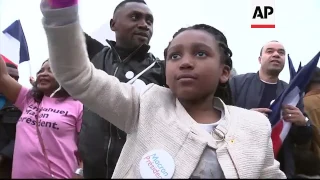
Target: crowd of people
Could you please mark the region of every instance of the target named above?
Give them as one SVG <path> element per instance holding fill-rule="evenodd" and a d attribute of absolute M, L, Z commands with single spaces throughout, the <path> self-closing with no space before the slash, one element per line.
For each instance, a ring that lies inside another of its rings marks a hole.
<path fill-rule="evenodd" d="M 263 45 L 258 59 L 261 65 L 257 72 L 237 75 L 232 62 L 232 51 L 229 49 L 227 39 L 223 33 L 210 25 L 198 24 L 178 30 L 164 50 L 164 59 L 161 60 L 149 52 L 149 42 L 152 36 L 154 18 L 151 11 L 143 0 L 124 0 L 115 9 L 109 26 L 116 36 L 116 41 L 107 40 L 109 46 L 105 46 L 85 33 L 80 26 L 77 0 L 42 0 L 43 26 L 48 39 L 49 59 L 44 61 L 35 79 L 29 79 L 33 89 L 22 87 L 18 82 L 19 74 L 16 66 L 0 60 L 0 94 L 6 97 L 7 101 L 0 111 L 0 178 L 193 178 L 200 179 L 243 178 L 320 178 L 320 68 L 316 69 L 305 91 L 305 95 L 296 106 L 283 104 L 282 112 L 283 120 L 293 123 L 290 131 L 282 145 L 279 154 L 275 157 L 271 136 L 272 129 L 268 118 L 270 104 L 289 86 L 278 77 L 284 67 L 287 52 L 280 42 L 273 40 Z"/>

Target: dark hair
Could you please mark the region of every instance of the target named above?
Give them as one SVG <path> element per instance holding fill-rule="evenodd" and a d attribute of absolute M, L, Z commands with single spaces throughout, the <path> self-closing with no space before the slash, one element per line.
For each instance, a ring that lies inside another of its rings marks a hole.
<path fill-rule="evenodd" d="M 44 96 L 44 93 L 37 88 L 38 81 L 36 80 L 30 92 L 29 97 L 30 95 L 32 99 L 33 98 L 35 102 L 40 103 L 41 103 L 42 100 Z M 57 92 L 54 94 L 59 95 L 57 96 L 64 98 L 61 100 L 65 100 L 65 98 L 68 98 L 70 96 L 61 86 L 61 89 Z M 44 64 L 50 60 L 45 60 L 42 64 L 43 67 L 43 63 Z"/>
<path fill-rule="evenodd" d="M 143 0 L 125 0 L 121 2 L 116 6 L 116 7 L 114 11 L 114 14 L 122 7 L 126 4 L 129 3 L 133 2 L 136 3 L 142 3 L 146 5 L 147 5 L 145 1 Z"/>
<path fill-rule="evenodd" d="M 320 84 L 320 68 L 318 67 L 316 67 L 316 68 L 312 75 L 311 79 L 308 84 L 305 90 L 306 93 L 310 91 L 312 89 L 310 89 L 312 84 Z"/>
<path fill-rule="evenodd" d="M 226 65 L 230 67 L 230 71 L 232 68 L 232 61 L 231 56 L 232 58 L 232 53 L 230 49 L 228 47 L 227 40 L 223 33 L 211 26 L 204 24 L 197 24 L 186 28 L 182 28 L 172 36 L 174 38 L 179 34 L 187 30 L 201 30 L 206 32 L 210 34 L 215 38 L 218 43 L 220 51 L 221 57 L 221 61 Z M 215 93 L 214 96 L 221 98 L 227 105 L 233 105 L 231 90 L 229 83 L 230 82 L 225 82 L 227 83 L 219 83 L 219 84 Z M 164 51 L 165 60 L 167 55 L 167 50 L 170 45 L 171 41 L 168 46 Z"/>
<path fill-rule="evenodd" d="M 263 45 L 260 51 L 260 55 L 261 57 L 262 53 L 264 47 Z M 276 40 L 271 40 L 273 41 L 268 41 L 271 42 L 280 42 Z"/>

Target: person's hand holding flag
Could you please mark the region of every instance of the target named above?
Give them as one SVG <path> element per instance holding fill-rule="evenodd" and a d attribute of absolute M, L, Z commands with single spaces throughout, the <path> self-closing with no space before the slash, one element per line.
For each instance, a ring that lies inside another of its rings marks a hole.
<path fill-rule="evenodd" d="M 307 123 L 306 118 L 300 110 L 300 109 L 294 106 L 290 105 L 283 105 L 282 110 L 282 114 L 284 121 L 293 123 L 294 124 L 298 126 L 305 126 Z"/>

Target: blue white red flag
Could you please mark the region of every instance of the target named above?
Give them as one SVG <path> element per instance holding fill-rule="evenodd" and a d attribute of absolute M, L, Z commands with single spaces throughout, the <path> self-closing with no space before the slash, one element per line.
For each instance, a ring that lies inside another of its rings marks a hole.
<path fill-rule="evenodd" d="M 269 119 L 272 126 L 272 132 L 271 136 L 273 143 L 274 154 L 276 158 L 281 147 L 283 142 L 288 134 L 292 124 L 283 120 L 282 113 L 282 105 L 287 105 L 296 106 L 300 100 L 305 89 L 311 78 L 313 73 L 317 66 L 320 55 L 320 51 L 310 62 L 301 68 L 296 73 L 290 58 L 288 55 L 289 64 L 290 76 L 290 81 L 289 85 L 275 101 L 271 104 L 270 109 L 273 111 L 268 115 Z"/>
<path fill-rule="evenodd" d="M 18 66 L 19 64 L 30 60 L 30 59 L 27 42 L 21 25 L 20 20 L 16 20 L 4 30 L 0 33 L 1 37 L 1 41 L 0 46 L 1 44 L 0 50 L 0 54 L 6 63 L 10 63 L 15 65 Z"/>
<path fill-rule="evenodd" d="M 20 63 L 27 62 L 30 60 L 27 42 L 22 28 L 20 20 L 16 20 L 4 30 L 0 33 L 1 38 L 0 39 L 0 55 L 5 62 L 16 66 L 17 68 Z M 6 98 L 2 95 L 0 93 L 0 110 L 6 102 Z"/>

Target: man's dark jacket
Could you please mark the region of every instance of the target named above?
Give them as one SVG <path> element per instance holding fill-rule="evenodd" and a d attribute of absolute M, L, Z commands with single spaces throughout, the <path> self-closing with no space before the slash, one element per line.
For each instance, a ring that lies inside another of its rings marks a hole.
<path fill-rule="evenodd" d="M 234 77 L 229 81 L 232 93 L 234 105 L 240 107 L 248 109 L 257 108 L 260 102 L 264 88 L 264 83 L 261 81 L 258 73 L 248 73 L 240 75 Z M 301 144 L 308 143 L 311 138 L 312 134 L 312 130 L 310 126 L 298 126 L 292 125 L 291 129 L 282 146 L 279 152 L 277 159 L 280 163 L 280 169 L 286 174 L 287 178 L 293 178 L 295 170 L 295 166 L 293 156 L 294 148 L 295 144 Z M 277 98 L 281 94 L 288 85 L 286 82 L 279 80 L 277 84 L 277 88 L 276 92 Z M 301 99 L 297 106 L 303 113 L 303 104 Z"/>
<path fill-rule="evenodd" d="M 85 107 L 84 106 L 83 115 L 83 121 L 80 134 L 79 147 L 80 155 L 83 161 L 84 167 L 84 178 L 111 178 L 122 149 L 126 140 L 126 134 L 122 131 Z M 125 73 L 131 70 L 135 75 L 147 68 L 151 64 L 156 61 L 156 64 L 149 70 L 139 77 L 145 84 L 154 83 L 163 86 L 165 85 L 164 76 L 164 69 L 163 62 L 158 60 L 150 53 L 148 51 L 150 47 L 147 45 L 143 45 L 123 60 L 120 57 L 115 48 L 115 42 L 106 40 L 111 47 L 105 47 L 100 43 L 90 37 L 91 36 L 86 35 L 87 47 L 88 54 L 91 61 L 97 69 L 101 69 L 110 75 L 116 76 L 122 83 L 131 80 L 126 78 Z M 98 93 L 96 98 L 99 98 Z"/>
<path fill-rule="evenodd" d="M 10 178 L 11 176 L 12 163 L 14 148 L 15 138 L 16 128 L 16 124 L 19 119 L 21 115 L 21 111 L 15 107 L 10 103 L 8 102 L 1 108 L 0 113 L 0 155 L 3 156 L 4 160 L 0 167 L 0 178 Z"/>

